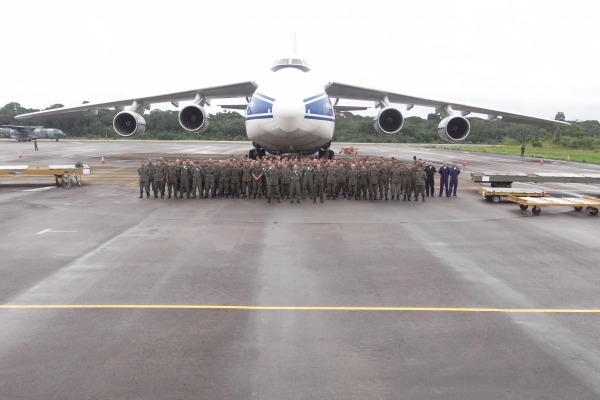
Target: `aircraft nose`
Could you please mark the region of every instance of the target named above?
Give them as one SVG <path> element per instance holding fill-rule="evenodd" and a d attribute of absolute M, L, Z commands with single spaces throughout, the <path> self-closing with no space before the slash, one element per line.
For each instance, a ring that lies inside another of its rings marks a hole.
<path fill-rule="evenodd" d="M 272 114 L 281 129 L 287 132 L 291 132 L 297 129 L 300 125 L 304 118 L 305 112 L 305 106 L 303 100 L 287 99 L 277 99 L 273 104 Z"/>

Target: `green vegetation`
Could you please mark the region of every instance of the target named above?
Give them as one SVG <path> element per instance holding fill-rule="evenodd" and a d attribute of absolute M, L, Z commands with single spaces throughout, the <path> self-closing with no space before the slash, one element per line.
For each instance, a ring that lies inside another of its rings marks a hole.
<path fill-rule="evenodd" d="M 497 121 L 490 121 L 479 118 L 470 118 L 471 133 L 465 142 L 459 146 L 451 145 L 455 149 L 519 155 L 521 143 L 526 145 L 526 156 L 550 159 L 567 159 L 595 163 L 600 163 L 600 122 L 595 120 L 585 121 L 568 121 L 573 125 L 564 127 L 555 126 L 544 128 L 534 126 Z M 440 143 L 436 128 L 441 118 L 435 114 L 429 114 L 427 118 L 407 117 L 401 135 L 385 135 L 377 134 L 373 126 L 373 118 L 351 114 L 346 112 L 337 117 L 333 141 L 359 143 Z M 143 136 L 132 140 L 152 139 L 163 140 L 247 140 L 244 117 L 236 112 L 224 112 L 212 115 L 208 129 L 202 133 L 192 133 L 184 130 L 178 125 L 178 111 L 153 110 L 144 116 L 148 128 Z M 37 120 L 16 121 L 13 116 L 40 110 L 23 108 L 19 103 L 12 102 L 0 108 L 0 125 L 11 124 L 42 125 L 63 130 L 71 137 L 121 139 L 113 132 L 112 123 L 116 110 L 99 110 L 98 115 L 90 113 L 75 113 L 42 121 Z M 564 113 L 557 112 L 555 119 L 566 121 Z M 48 108 L 63 107 L 59 103 Z M 494 146 L 470 146 L 475 145 L 485 144 Z"/>

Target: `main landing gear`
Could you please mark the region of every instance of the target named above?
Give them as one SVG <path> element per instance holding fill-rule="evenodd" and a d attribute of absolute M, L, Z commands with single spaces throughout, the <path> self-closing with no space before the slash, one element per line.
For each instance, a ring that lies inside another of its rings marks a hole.
<path fill-rule="evenodd" d="M 253 143 L 255 147 L 254 149 L 249 150 L 249 158 L 255 160 L 258 158 L 261 158 L 265 156 L 266 154 L 266 150 L 263 148 Z"/>

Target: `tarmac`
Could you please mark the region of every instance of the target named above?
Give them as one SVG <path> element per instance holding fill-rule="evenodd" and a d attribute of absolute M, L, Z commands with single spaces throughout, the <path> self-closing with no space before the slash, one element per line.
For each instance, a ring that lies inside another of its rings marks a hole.
<path fill-rule="evenodd" d="M 0 399 L 250 399 L 600 399 L 600 269 L 598 265 L 600 219 L 572 208 L 548 207 L 538 217 L 510 202 L 490 203 L 477 193 L 478 186 L 470 181 L 470 171 L 600 173 L 600 166 L 515 157 L 461 152 L 415 145 L 359 144 L 359 156 L 392 157 L 408 161 L 415 156 L 439 166 L 440 161 L 458 161 L 462 172 L 457 197 L 428 197 L 425 202 L 335 200 L 314 204 L 266 203 L 265 199 L 138 199 L 137 169 L 140 159 L 157 156 L 224 159 L 233 154 L 248 154 L 246 142 L 74 141 L 38 141 L 39 151 L 34 152 L 32 143 L 0 140 L 0 165 L 89 164 L 92 174 L 83 178 L 83 187 L 57 188 L 48 177 L 9 177 L 0 181 Z M 521 185 L 546 190 L 555 196 L 600 196 L 600 185 L 558 184 Z"/>

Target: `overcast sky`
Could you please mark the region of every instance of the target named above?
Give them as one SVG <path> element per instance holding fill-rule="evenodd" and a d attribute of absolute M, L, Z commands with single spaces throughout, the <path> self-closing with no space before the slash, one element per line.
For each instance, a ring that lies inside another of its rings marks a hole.
<path fill-rule="evenodd" d="M 0 75 L 0 107 L 13 100 L 28 108 L 44 108 L 56 103 L 75 105 L 85 100 L 92 102 L 159 94 L 249 80 L 261 81 L 276 58 L 291 54 L 294 31 L 299 54 L 310 63 L 315 76 L 324 82 L 335 81 L 435 99 L 450 101 L 549 118 L 561 110 L 569 120 L 600 120 L 600 35 L 597 30 L 600 3 L 594 1 L 514 0 L 462 1 L 416 0 L 412 1 L 177 1 L 34 1 L 4 1 L 0 26 L 2 63 Z M 425 116 L 431 109 L 416 108 L 407 114 Z"/>

